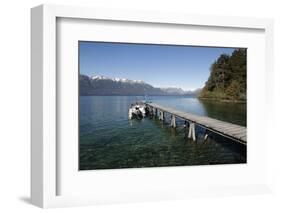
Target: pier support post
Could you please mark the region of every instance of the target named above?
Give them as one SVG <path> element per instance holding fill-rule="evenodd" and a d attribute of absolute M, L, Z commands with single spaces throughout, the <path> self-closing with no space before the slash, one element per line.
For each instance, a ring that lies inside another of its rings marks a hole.
<path fill-rule="evenodd" d="M 170 125 L 175 128 L 176 128 L 176 119 L 175 115 L 171 115 L 171 124 Z"/>
<path fill-rule="evenodd" d="M 205 142 L 207 140 L 209 135 L 208 136 L 208 131 L 206 129 L 204 139 Z"/>
<path fill-rule="evenodd" d="M 208 137 L 208 134 L 205 134 L 204 141 L 206 141 Z"/>
<path fill-rule="evenodd" d="M 153 108 L 152 107 L 148 107 L 149 116 L 151 117 L 153 114 Z"/>
<path fill-rule="evenodd" d="M 150 117 L 151 119 L 154 115 L 154 109 L 151 107 L 149 107 L 149 111 Z"/>
<path fill-rule="evenodd" d="M 189 128 L 188 138 L 192 138 L 194 142 L 195 141 L 196 141 L 195 129 L 195 125 L 192 121 L 191 123 L 190 121 Z"/>
<path fill-rule="evenodd" d="M 164 120 L 164 112 L 160 110 L 159 111 L 159 120 L 165 121 Z"/>

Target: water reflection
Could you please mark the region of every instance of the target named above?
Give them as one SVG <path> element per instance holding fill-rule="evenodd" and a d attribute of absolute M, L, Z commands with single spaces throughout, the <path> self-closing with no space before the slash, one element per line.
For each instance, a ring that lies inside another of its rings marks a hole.
<path fill-rule="evenodd" d="M 211 135 L 206 143 L 203 141 L 205 130 L 196 126 L 197 142 L 187 139 L 183 121 L 177 120 L 177 129 L 169 128 L 170 118 L 167 114 L 164 123 L 156 118 L 139 120 L 128 120 L 128 108 L 137 98 L 129 96 L 89 96 L 85 97 L 80 97 L 80 123 L 79 128 L 80 138 L 79 142 L 80 146 L 80 160 L 79 165 L 81 170 L 94 169 L 102 169 L 147 167 L 193 165 L 201 165 L 231 163 L 246 163 L 246 147 L 232 142 L 230 140 L 217 135 Z M 233 121 L 233 123 L 246 124 L 246 107 L 242 106 L 223 103 L 200 101 L 194 98 L 174 97 L 153 97 L 153 102 L 176 108 L 185 111 L 201 115 L 205 115 L 227 121 Z"/>
<path fill-rule="evenodd" d="M 205 114 L 210 117 L 215 118 L 219 120 L 227 121 L 236 124 L 244 126 L 246 126 L 246 117 L 247 119 L 246 112 L 246 103 L 239 103 L 223 102 L 219 101 L 203 100 L 197 100 L 204 106 L 205 112 Z"/>

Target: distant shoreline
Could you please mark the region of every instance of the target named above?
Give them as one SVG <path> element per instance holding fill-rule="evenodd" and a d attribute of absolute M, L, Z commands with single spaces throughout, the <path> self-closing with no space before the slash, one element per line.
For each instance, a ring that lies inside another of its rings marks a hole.
<path fill-rule="evenodd" d="M 197 98 L 199 100 L 214 101 L 218 101 L 228 103 L 247 103 L 247 100 L 235 100 L 227 99 L 211 98 L 206 98 L 189 95 L 148 95 L 147 98 L 155 96 L 168 97 L 180 97 L 185 98 L 183 97 L 192 98 Z M 79 95 L 79 97 L 96 96 L 102 97 L 103 96 L 109 96 L 107 97 L 114 96 L 122 96 L 139 97 L 145 97 L 145 95 L 119 95 L 121 94 L 115 95 L 94 95 L 90 94 L 92 95 Z"/>
<path fill-rule="evenodd" d="M 97 94 L 98 95 L 93 94 L 85 95 L 86 94 L 81 95 L 81 94 L 78 96 L 129 96 L 133 97 L 136 96 L 141 97 L 145 97 L 145 96 L 149 98 L 149 97 L 154 96 L 169 97 L 187 97 L 198 98 L 197 96 L 191 95 L 128 95 L 124 94 L 126 95 L 119 94 L 113 95 L 115 94 L 107 94 L 103 95 Z"/>
<path fill-rule="evenodd" d="M 211 98 L 196 97 L 200 100 L 204 100 L 217 101 L 231 103 L 247 103 L 247 100 L 242 100 L 228 99 Z"/>

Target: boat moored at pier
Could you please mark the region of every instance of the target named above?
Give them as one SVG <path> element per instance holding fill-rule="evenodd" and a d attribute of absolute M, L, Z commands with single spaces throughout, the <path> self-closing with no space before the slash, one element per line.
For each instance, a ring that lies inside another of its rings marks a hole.
<path fill-rule="evenodd" d="M 130 108 L 129 109 L 128 115 L 129 119 L 141 119 L 145 117 L 147 113 L 146 105 L 142 102 L 136 102 L 135 104 L 131 104 Z"/>

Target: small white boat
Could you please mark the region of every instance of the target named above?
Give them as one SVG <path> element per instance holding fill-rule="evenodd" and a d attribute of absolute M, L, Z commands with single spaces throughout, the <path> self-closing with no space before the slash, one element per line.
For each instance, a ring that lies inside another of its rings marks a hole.
<path fill-rule="evenodd" d="M 141 103 L 135 103 L 137 104 L 132 104 L 130 108 L 129 109 L 128 115 L 129 119 L 140 119 L 144 118 L 146 114 L 146 109 L 144 108 L 146 108 L 145 104 Z"/>

